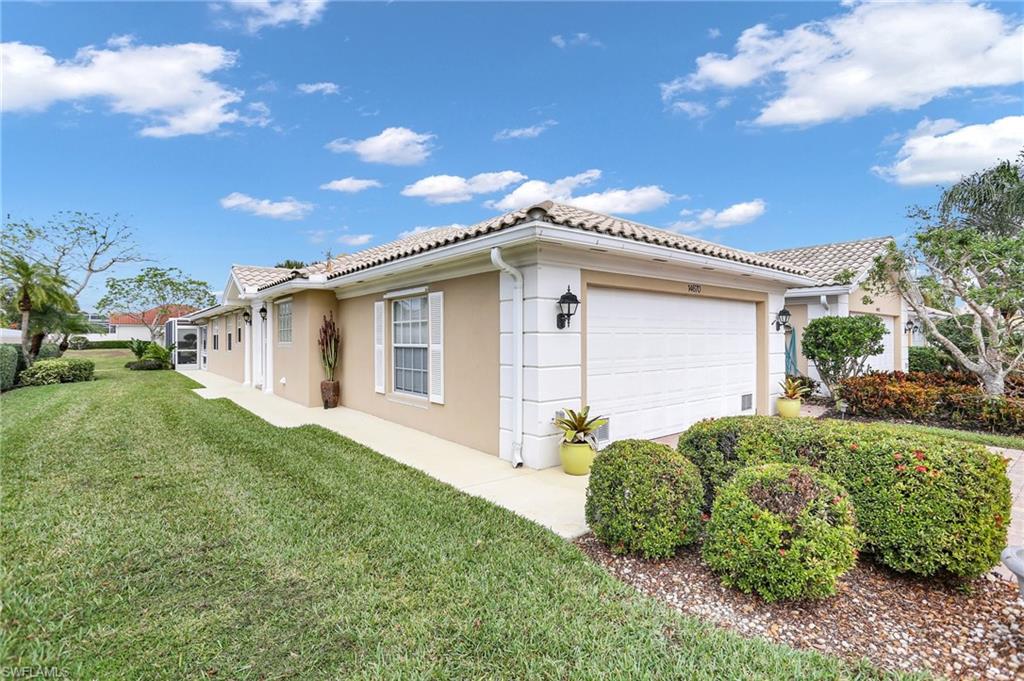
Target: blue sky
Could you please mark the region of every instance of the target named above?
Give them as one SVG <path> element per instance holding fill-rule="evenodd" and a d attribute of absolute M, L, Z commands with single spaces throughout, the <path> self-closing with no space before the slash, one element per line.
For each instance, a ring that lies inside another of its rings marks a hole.
<path fill-rule="evenodd" d="M 410 228 L 479 222 L 507 208 L 549 196 L 746 249 L 760 250 L 906 232 L 905 207 L 934 200 L 938 186 L 1001 158 L 1013 157 L 1024 140 L 1021 91 L 1024 33 L 1018 5 L 884 5 L 807 3 L 331 4 L 292 0 L 281 3 L 4 3 L 3 212 L 13 218 L 43 220 L 60 209 L 118 213 L 133 223 L 148 255 L 221 287 L 231 263 L 269 264 L 286 257 L 308 260 L 389 241 Z M 81 301 L 86 308 L 102 294 L 101 281 Z"/>

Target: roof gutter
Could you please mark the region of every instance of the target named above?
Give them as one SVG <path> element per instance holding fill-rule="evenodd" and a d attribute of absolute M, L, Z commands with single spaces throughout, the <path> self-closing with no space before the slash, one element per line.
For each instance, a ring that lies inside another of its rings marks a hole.
<path fill-rule="evenodd" d="M 523 465 L 522 451 L 523 435 L 523 367 L 524 363 L 523 320 L 524 314 L 523 276 L 521 271 L 511 266 L 503 259 L 501 247 L 494 246 L 490 251 L 491 262 L 500 270 L 510 276 L 513 280 L 512 295 L 512 337 L 513 353 L 512 392 L 512 450 L 511 454 L 513 467 L 519 468 Z"/>

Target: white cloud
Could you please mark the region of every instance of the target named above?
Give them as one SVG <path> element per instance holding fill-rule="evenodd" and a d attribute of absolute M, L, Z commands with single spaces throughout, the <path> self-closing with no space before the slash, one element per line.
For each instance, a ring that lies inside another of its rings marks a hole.
<path fill-rule="evenodd" d="M 671 103 L 670 108 L 672 111 L 686 115 L 691 118 L 700 118 L 709 115 L 709 110 L 707 106 L 698 102 L 679 100 Z"/>
<path fill-rule="evenodd" d="M 294 23 L 305 28 L 318 21 L 326 7 L 326 0 L 230 0 L 229 5 L 241 18 L 245 30 L 251 33 L 257 33 L 264 28 L 281 26 Z"/>
<path fill-rule="evenodd" d="M 423 178 L 403 189 L 401 194 L 405 196 L 423 198 L 430 204 L 448 204 L 469 201 L 475 195 L 492 193 L 527 179 L 525 175 L 515 171 L 508 170 L 499 172 L 483 173 L 467 178 L 451 175 L 436 175 Z"/>
<path fill-rule="evenodd" d="M 210 79 L 210 74 L 234 66 L 237 54 L 218 46 L 199 43 L 151 46 L 134 44 L 130 36 L 118 36 L 105 47 L 85 46 L 70 60 L 58 61 L 42 47 L 13 42 L 2 44 L 3 107 L 5 111 L 42 111 L 59 101 L 76 103 L 93 98 L 107 100 L 113 112 L 142 117 L 149 122 L 139 133 L 144 136 L 164 138 L 182 135 L 210 133 L 229 123 L 252 123 L 233 106 L 241 101 L 243 93 Z"/>
<path fill-rule="evenodd" d="M 866 3 L 850 6 L 841 14 L 778 32 L 761 23 L 745 30 L 736 42 L 734 55 L 708 53 L 698 58 L 696 72 L 661 85 L 663 99 L 672 99 L 685 92 L 717 87 L 730 89 L 765 84 L 771 97 L 754 121 L 761 125 L 808 125 L 859 116 L 876 109 L 911 110 L 958 89 L 1013 85 L 1024 80 L 1024 62 L 1021 58 L 1024 25 L 1009 15 L 982 4 L 950 3 Z"/>
<path fill-rule="evenodd" d="M 766 203 L 761 199 L 755 199 L 751 201 L 737 203 L 719 211 L 708 209 L 702 211 L 686 210 L 682 211 L 681 215 L 688 218 L 675 223 L 669 228 L 677 231 L 691 232 L 707 228 L 721 229 L 749 223 L 755 220 L 766 212 Z"/>
<path fill-rule="evenodd" d="M 494 140 L 499 141 L 513 139 L 523 139 L 536 138 L 544 132 L 557 124 L 557 121 L 549 119 L 538 124 L 526 127 L 509 129 L 507 128 L 495 133 Z"/>
<path fill-rule="evenodd" d="M 370 188 L 378 188 L 382 186 L 378 180 L 372 179 L 361 179 L 353 177 L 346 177 L 320 185 L 320 189 L 336 191 L 346 193 L 357 193 Z"/>
<path fill-rule="evenodd" d="M 362 161 L 394 165 L 415 165 L 421 163 L 428 158 L 432 150 L 431 142 L 436 136 L 428 133 L 417 133 L 405 127 L 390 127 L 383 130 L 380 134 L 360 140 L 341 138 L 333 140 L 327 144 L 326 148 L 335 153 L 351 152 L 357 154 Z"/>
<path fill-rule="evenodd" d="M 652 210 L 668 203 L 674 197 L 659 186 L 641 186 L 630 189 L 612 189 L 574 197 L 573 192 L 598 180 L 602 174 L 599 169 L 591 169 L 579 174 L 569 176 L 550 182 L 532 180 L 525 182 L 500 200 L 486 203 L 490 207 L 505 211 L 520 209 L 547 200 L 566 203 L 590 210 L 618 214 L 628 214 Z"/>
<path fill-rule="evenodd" d="M 315 94 L 334 95 L 339 94 L 340 90 L 339 86 L 335 83 L 331 82 L 318 82 L 314 83 L 302 83 L 297 85 L 297 90 L 304 94 Z"/>
<path fill-rule="evenodd" d="M 373 239 L 373 234 L 366 233 L 360 234 L 350 234 L 346 233 L 339 236 L 337 240 L 338 243 L 348 246 L 359 246 L 364 245 Z"/>
<path fill-rule="evenodd" d="M 604 47 L 603 43 L 589 34 L 590 33 L 580 32 L 564 36 L 560 34 L 551 36 L 550 40 L 557 48 L 564 49 L 571 47 L 581 47 L 585 46 L 594 47 Z"/>
<path fill-rule="evenodd" d="M 239 192 L 234 192 L 220 199 L 220 205 L 224 208 L 230 210 L 236 210 L 263 217 L 285 220 L 297 220 L 302 219 L 312 211 L 313 205 L 309 203 L 299 201 L 291 197 L 287 197 L 280 201 L 273 201 L 266 199 L 258 199 Z"/>
<path fill-rule="evenodd" d="M 936 121 L 924 120 L 909 134 L 896 155 L 895 161 L 889 166 L 875 166 L 872 170 L 881 177 L 902 185 L 951 184 L 965 176 L 990 166 L 1001 160 L 1013 159 L 1018 152 L 1024 139 L 1024 116 L 1007 116 L 991 123 L 962 126 L 949 118 Z"/>
<path fill-rule="evenodd" d="M 715 39 L 719 38 L 722 34 L 720 29 L 712 27 L 708 29 L 707 34 L 708 38 Z"/>

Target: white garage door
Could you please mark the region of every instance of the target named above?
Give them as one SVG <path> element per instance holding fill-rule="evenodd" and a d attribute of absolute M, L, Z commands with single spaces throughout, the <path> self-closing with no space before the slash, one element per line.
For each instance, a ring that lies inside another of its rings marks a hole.
<path fill-rule="evenodd" d="M 886 332 L 883 338 L 883 350 L 880 354 L 869 357 L 865 365 L 865 371 L 893 371 L 895 366 L 894 361 L 894 324 L 895 318 L 891 316 L 879 316 L 885 328 Z"/>
<path fill-rule="evenodd" d="M 593 413 L 610 417 L 607 440 L 630 438 L 653 438 L 681 432 L 700 419 L 753 413 L 756 378 L 756 320 L 755 303 L 617 289 L 591 288 L 587 295 L 587 397 Z"/>

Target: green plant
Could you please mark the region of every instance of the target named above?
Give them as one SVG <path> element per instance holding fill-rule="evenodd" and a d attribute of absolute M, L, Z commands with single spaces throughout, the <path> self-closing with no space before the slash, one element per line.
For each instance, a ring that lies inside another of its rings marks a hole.
<path fill-rule="evenodd" d="M 171 367 L 171 360 L 172 354 L 175 344 L 171 344 L 168 348 L 157 343 L 153 342 L 148 344 L 141 357 L 140 361 L 158 362 L 166 369 Z"/>
<path fill-rule="evenodd" d="M 127 346 L 137 359 L 142 359 L 147 349 L 151 344 L 151 342 L 140 339 L 133 338 L 127 341 Z"/>
<path fill-rule="evenodd" d="M 85 381 L 92 380 L 95 366 L 92 361 L 77 358 L 41 359 L 20 373 L 19 378 L 20 385 L 34 386 Z"/>
<path fill-rule="evenodd" d="M 803 354 L 816 365 L 822 380 L 835 398 L 840 384 L 843 379 L 863 373 L 867 358 L 883 351 L 883 338 L 886 331 L 880 319 L 872 314 L 842 317 L 836 316 L 820 317 L 809 322 L 804 330 L 802 344 Z"/>
<path fill-rule="evenodd" d="M 334 381 L 340 345 L 340 335 L 337 327 L 333 319 L 333 312 L 329 312 L 329 315 L 325 315 L 319 332 L 318 345 L 321 364 L 324 371 L 325 380 Z"/>
<path fill-rule="evenodd" d="M 554 424 L 563 433 L 562 442 L 569 444 L 589 444 L 596 449 L 596 431 L 608 422 L 607 418 L 599 417 L 589 418 L 590 407 L 586 406 L 581 411 L 566 408 L 562 417 L 555 417 Z"/>
<path fill-rule="evenodd" d="M 909 370 L 912 372 L 939 372 L 946 371 L 950 366 L 946 354 L 933 347 L 921 346 L 917 346 L 908 348 L 909 364 Z"/>
<path fill-rule="evenodd" d="M 73 350 L 85 350 L 88 346 L 88 340 L 85 336 L 75 335 L 68 338 L 68 347 Z"/>
<path fill-rule="evenodd" d="M 68 281 L 47 264 L 32 261 L 6 250 L 0 257 L 0 278 L 10 284 L 12 297 L 16 301 L 21 320 L 21 346 L 27 362 L 31 363 L 35 359 L 30 352 L 30 321 L 32 313 L 47 305 L 70 311 L 77 306 L 66 290 Z"/>
<path fill-rule="evenodd" d="M 815 466 L 832 477 L 850 493 L 865 540 L 864 549 L 882 563 L 898 571 L 928 576 L 944 572 L 960 577 L 978 576 L 996 564 L 1006 540 L 1010 514 L 1010 495 L 1005 460 L 981 445 L 945 437 L 926 435 L 896 426 L 801 419 L 775 419 L 768 417 L 733 417 L 697 423 L 680 438 L 678 449 L 698 466 L 705 485 L 706 499 L 713 500 L 719 488 L 741 468 L 762 463 L 785 463 Z"/>
<path fill-rule="evenodd" d="M 779 384 L 782 390 L 782 395 L 785 399 L 796 400 L 802 400 L 810 392 L 809 388 L 800 381 L 790 377 L 788 377 Z"/>
<path fill-rule="evenodd" d="M 167 363 L 161 360 L 155 359 L 141 359 L 126 363 L 124 367 L 134 371 L 145 370 L 164 370 L 168 368 Z"/>
<path fill-rule="evenodd" d="M 811 467 L 788 464 L 768 464 L 743 469 L 722 487 L 715 501 L 702 550 L 707 565 L 721 577 L 724 584 L 748 593 L 755 592 L 767 601 L 783 599 L 819 598 L 835 594 L 836 580 L 855 564 L 860 538 L 855 523 L 853 506 L 846 491 L 830 477 Z"/>
<path fill-rule="evenodd" d="M 40 345 L 39 350 L 36 356 L 37 359 L 51 359 L 61 357 L 62 353 L 58 345 L 54 343 L 44 343 Z"/>
<path fill-rule="evenodd" d="M 807 388 L 807 395 L 813 395 L 818 389 L 820 385 L 820 382 L 806 375 L 794 374 L 787 374 L 786 378 L 790 379 Z"/>
<path fill-rule="evenodd" d="M 7 390 L 13 387 L 19 370 L 19 365 L 21 361 L 20 346 L 16 346 L 11 344 L 2 344 L 0 347 L 0 390 Z"/>
<path fill-rule="evenodd" d="M 587 522 L 598 539 L 609 546 L 614 553 L 636 553 L 646 558 L 658 558 L 672 556 L 679 547 L 695 542 L 700 533 L 702 489 L 700 476 L 694 464 L 667 446 L 644 440 L 622 440 L 611 444 L 596 456 L 591 472 L 586 498 L 585 511 Z"/>

